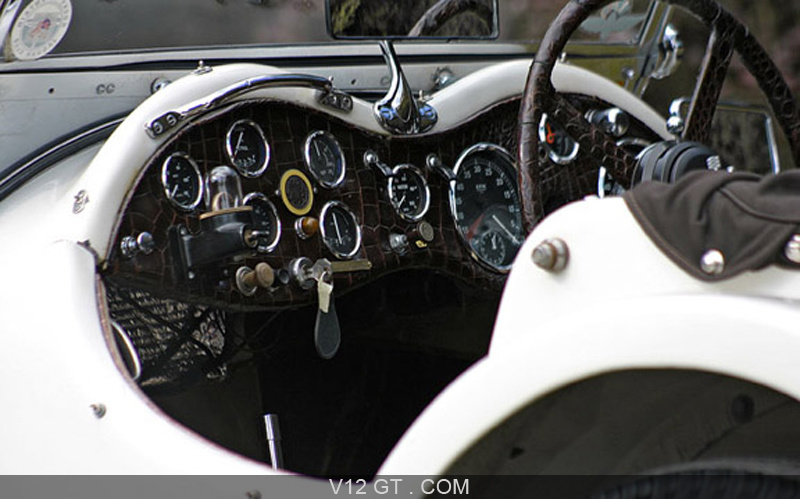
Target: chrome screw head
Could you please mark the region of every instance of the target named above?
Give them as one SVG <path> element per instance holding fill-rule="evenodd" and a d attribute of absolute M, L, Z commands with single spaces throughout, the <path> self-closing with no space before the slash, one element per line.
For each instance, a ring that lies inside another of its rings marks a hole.
<path fill-rule="evenodd" d="M 107 409 L 105 405 L 101 403 L 97 403 L 99 404 L 91 404 L 90 407 L 92 411 L 96 418 L 100 419 L 104 417 L 106 415 Z"/>
<path fill-rule="evenodd" d="M 89 201 L 89 197 L 86 190 L 81 190 L 74 196 L 73 213 L 78 214 L 82 212 Z"/>
<path fill-rule="evenodd" d="M 720 275 L 725 269 L 725 262 L 724 255 L 719 250 L 713 249 L 703 254 L 700 264 L 701 271 L 707 275 L 714 276 Z"/>
<path fill-rule="evenodd" d="M 796 234 L 788 241 L 784 249 L 784 254 L 787 259 L 791 262 L 796 264 L 800 264 L 800 235 Z"/>
<path fill-rule="evenodd" d="M 685 130 L 685 120 L 679 116 L 672 116 L 667 120 L 666 125 L 667 131 L 674 136 L 679 137 Z"/>

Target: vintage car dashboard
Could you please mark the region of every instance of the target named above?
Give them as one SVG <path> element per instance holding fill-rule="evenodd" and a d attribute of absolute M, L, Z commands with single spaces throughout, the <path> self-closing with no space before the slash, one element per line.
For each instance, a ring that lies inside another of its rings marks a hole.
<path fill-rule="evenodd" d="M 338 294 L 390 273 L 406 269 L 432 269 L 485 289 L 499 290 L 525 236 L 522 228 L 515 162 L 518 98 L 500 102 L 459 125 L 441 133 L 391 138 L 363 130 L 329 113 L 277 100 L 262 99 L 239 102 L 203 116 L 165 143 L 146 166 L 120 218 L 114 244 L 104 268 L 104 277 L 116 284 L 135 287 L 185 301 L 242 310 L 272 308 L 310 303 L 317 299 L 316 285 L 319 280 L 330 281 Z M 542 134 L 552 166 L 567 168 L 577 153 L 577 145 L 556 123 L 542 123 Z M 657 135 L 633 119 L 628 136 L 637 148 L 657 139 Z M 569 95 L 574 104 L 588 113 L 608 109 L 610 105 L 586 96 Z"/>

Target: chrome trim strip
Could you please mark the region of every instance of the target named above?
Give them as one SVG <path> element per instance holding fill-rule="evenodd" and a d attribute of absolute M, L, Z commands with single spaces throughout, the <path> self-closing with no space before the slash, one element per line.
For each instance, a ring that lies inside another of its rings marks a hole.
<path fill-rule="evenodd" d="M 117 127 L 125 118 L 118 118 L 85 131 L 62 142 L 61 142 L 30 159 L 10 173 L 0 178 L 0 192 L 4 190 L 6 184 L 11 183 L 18 176 L 37 163 L 45 159 L 85 140 L 92 136 Z"/>
<path fill-rule="evenodd" d="M 23 2 L 22 0 L 5 0 L 1 8 L 2 12 L 0 15 L 0 48 L 4 51 L 6 47 L 5 43 L 9 40 L 9 34 L 11 30 L 17 14 Z"/>
<path fill-rule="evenodd" d="M 131 368 L 132 372 L 129 373 L 134 381 L 136 382 L 140 379 L 142 372 L 142 366 L 138 351 L 128 333 L 115 321 L 111 320 L 110 322 L 113 331 L 121 341 L 127 351 L 127 355 L 122 354 L 123 358 L 127 357 L 130 358 L 132 364 Z"/>
<path fill-rule="evenodd" d="M 319 76 L 298 74 L 278 74 L 250 78 L 237 82 L 207 96 L 190 103 L 183 107 L 163 114 L 149 121 L 145 127 L 148 134 L 151 138 L 156 138 L 174 127 L 180 122 L 218 108 L 238 96 L 253 90 L 280 87 L 302 87 L 316 89 L 328 94 L 334 92 L 332 83 L 327 79 Z"/>

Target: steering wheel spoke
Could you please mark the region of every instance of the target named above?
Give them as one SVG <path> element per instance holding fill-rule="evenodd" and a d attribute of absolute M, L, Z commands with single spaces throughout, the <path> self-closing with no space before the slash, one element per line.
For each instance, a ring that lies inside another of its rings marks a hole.
<path fill-rule="evenodd" d="M 582 112 L 575 108 L 563 94 L 555 94 L 552 100 L 554 108 L 550 111 L 553 118 L 564 127 L 568 134 L 577 141 L 584 152 L 580 167 L 588 168 L 595 173 L 602 165 L 609 172 L 622 187 L 628 188 L 636 165 L 636 158 L 625 149 L 617 145 L 616 141 L 603 132 L 600 128 L 588 121 Z M 595 182 L 592 188 L 597 188 Z"/>
<path fill-rule="evenodd" d="M 682 136 L 684 140 L 709 143 L 711 124 L 714 114 L 734 52 L 735 38 L 741 25 L 730 23 L 718 23 L 712 30 L 691 101 L 685 128 Z"/>

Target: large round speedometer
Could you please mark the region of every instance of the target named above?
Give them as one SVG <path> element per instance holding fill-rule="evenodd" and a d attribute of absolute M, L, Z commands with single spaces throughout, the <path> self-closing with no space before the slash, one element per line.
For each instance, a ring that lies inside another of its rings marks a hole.
<path fill-rule="evenodd" d="M 498 146 L 490 144 L 477 144 L 464 151 L 459 158 L 454 169 L 455 180 L 451 183 L 450 199 L 451 211 L 459 232 L 474 258 L 495 270 L 505 272 L 509 269 L 524 239 L 521 216 L 520 201 L 516 172 L 513 161 L 508 152 Z"/>

